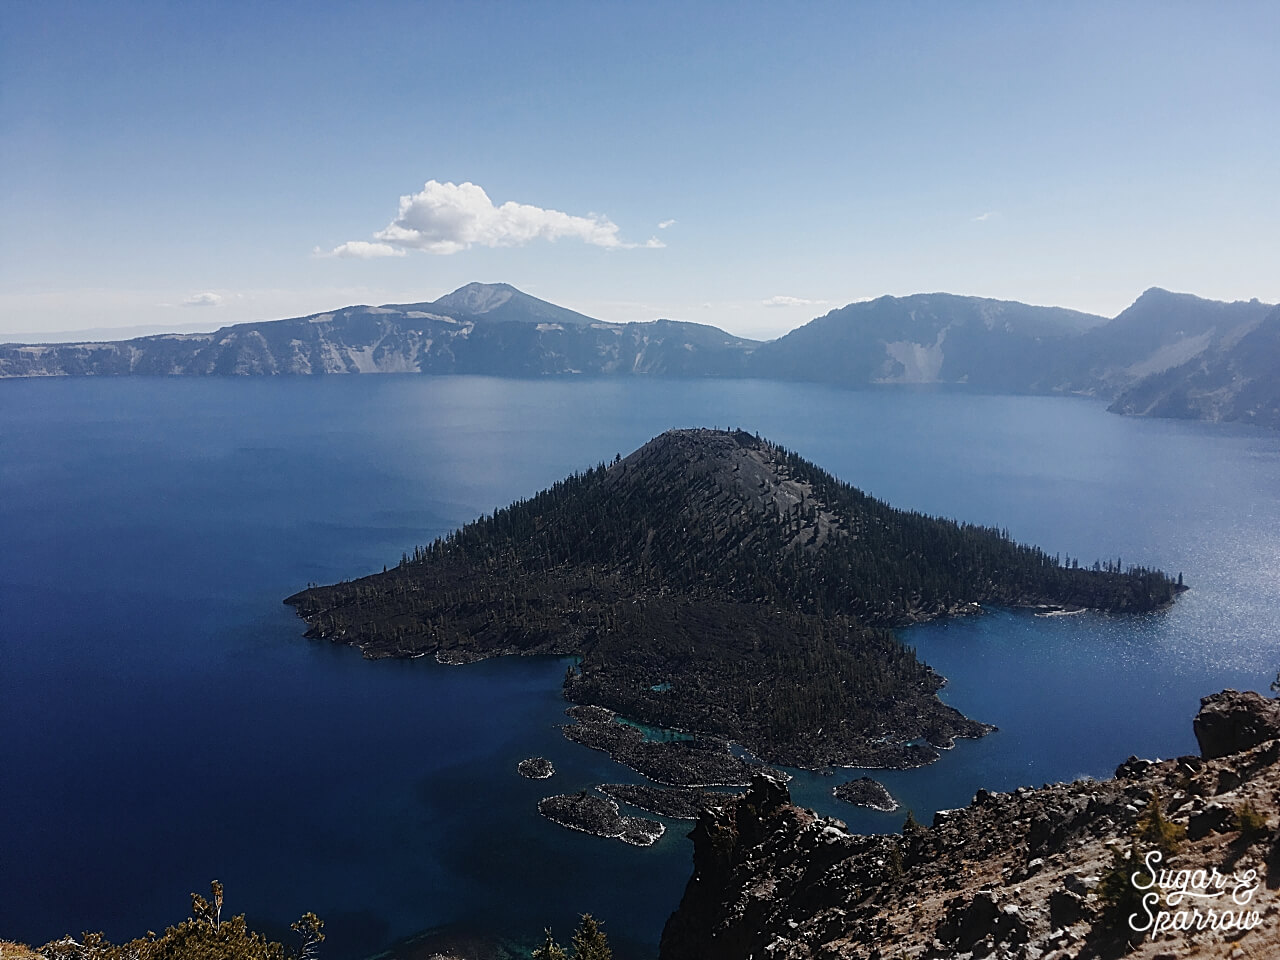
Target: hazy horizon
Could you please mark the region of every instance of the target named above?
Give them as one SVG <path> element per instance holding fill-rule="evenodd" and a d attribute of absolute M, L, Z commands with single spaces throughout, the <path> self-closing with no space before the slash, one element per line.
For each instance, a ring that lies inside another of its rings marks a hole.
<path fill-rule="evenodd" d="M 1268 54 L 1280 27 L 1280 6 L 1258 2 L 1218 8 L 1193 3 L 912 5 L 814 3 L 798 9 L 734 4 L 405 4 L 178 7 L 148 0 L 110 5 L 55 1 L 11 6 L 0 29 L 0 197 L 0 335 L 46 338 L 65 331 L 178 330 L 304 315 L 348 304 L 432 300 L 474 279 L 504 280 L 537 297 L 613 322 L 684 319 L 767 340 L 849 301 L 938 290 L 1115 315 L 1152 285 L 1220 300 L 1280 301 L 1279 248 L 1272 226 L 1280 216 L 1280 128 L 1269 122 L 1280 88 Z"/>
<path fill-rule="evenodd" d="M 269 317 L 212 324 L 191 323 L 169 326 L 154 324 L 113 327 L 97 327 L 67 330 L 0 332 L 0 343 L 54 343 L 99 342 L 131 339 L 150 335 L 210 333 L 225 326 L 288 319 L 360 305 L 344 303 L 340 305 L 332 305 L 307 313 L 293 313 L 277 317 Z M 834 304 L 822 312 L 799 322 L 774 336 L 753 336 L 725 328 L 726 332 L 751 339 L 767 341 L 806 324 L 828 312 L 879 297 L 872 297 L 844 304 Z M 923 295 L 948 295 L 951 291 L 915 291 Z M 586 313 L 594 319 L 609 322 L 633 322 L 629 321 L 613 321 L 608 318 Z M 1031 304 L 1042 307 L 1063 307 L 1063 304 Z M 1200 296 L 1192 291 L 1170 291 L 1179 294 Z M 1003 299 L 984 297 L 980 294 L 955 294 L 990 299 Z M 884 294 L 883 296 L 905 297 L 913 294 Z M 550 301 L 558 306 L 567 306 L 562 302 Z M 426 302 L 420 299 L 397 302 Z M 1095 314 L 1112 319 L 1114 315 Z M 664 318 L 651 319 L 684 319 L 678 317 Z M 378 305 L 394 301 L 381 301 Z"/>

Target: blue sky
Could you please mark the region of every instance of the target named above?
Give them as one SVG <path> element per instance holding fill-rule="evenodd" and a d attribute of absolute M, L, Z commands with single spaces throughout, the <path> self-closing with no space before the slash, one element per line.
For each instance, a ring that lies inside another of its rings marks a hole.
<path fill-rule="evenodd" d="M 856 298 L 939 290 L 1067 306 L 1113 315 L 1152 285 L 1223 299 L 1280 300 L 1280 77 L 1275 65 L 1280 3 L 850 3 L 798 5 L 735 3 L 14 3 L 0 20 L 0 334 L 132 327 L 197 328 L 306 313 L 346 304 L 429 300 L 469 281 L 503 282 L 606 320 L 683 319 L 768 338 Z"/>

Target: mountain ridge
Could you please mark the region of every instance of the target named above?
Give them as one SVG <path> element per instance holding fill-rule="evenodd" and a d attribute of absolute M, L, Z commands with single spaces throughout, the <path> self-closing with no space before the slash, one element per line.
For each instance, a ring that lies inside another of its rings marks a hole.
<path fill-rule="evenodd" d="M 524 293 L 509 284 L 470 283 L 431 302 L 354 306 L 301 317 L 228 325 L 210 333 L 157 334 L 120 341 L 43 344 L 0 343 L 0 378 L 71 375 L 305 375 L 365 373 L 473 374 L 514 377 L 627 376 L 738 377 L 826 383 L 855 388 L 894 384 L 943 384 L 1003 394 L 1078 395 L 1106 399 L 1115 413 L 1230 421 L 1280 428 L 1280 359 L 1273 305 L 1253 301 L 1220 302 L 1151 287 L 1113 319 L 1061 308 L 942 293 L 886 296 L 837 308 L 772 341 L 756 341 L 704 324 L 673 320 L 621 323 L 597 320 Z"/>
<path fill-rule="evenodd" d="M 378 373 L 477 374 L 516 377 L 623 375 L 742 376 L 744 356 L 756 343 L 705 325 L 670 321 L 618 323 L 600 322 L 525 294 L 508 285 L 471 284 L 435 301 L 415 304 L 372 306 L 358 305 L 287 319 L 234 324 L 209 333 L 157 334 L 124 341 L 46 344 L 0 344 L 0 378 L 79 375 L 310 375 Z"/>
<path fill-rule="evenodd" d="M 1109 407 L 1112 412 L 1136 415 L 1253 423 L 1269 426 L 1280 426 L 1280 377 L 1275 376 L 1280 367 L 1280 308 L 1274 308 L 1253 324 L 1246 317 L 1187 359 L 1151 374 L 1128 386 Z"/>
<path fill-rule="evenodd" d="M 852 386 L 886 383 L 962 383 L 1017 392 L 1036 392 L 1036 385 L 1025 380 L 1025 367 L 1044 367 L 1050 351 L 1067 338 L 1106 323 L 1105 318 L 1055 307 L 1042 307 L 978 297 L 933 293 L 900 297 L 886 296 L 838 308 L 755 350 L 750 362 L 753 372 L 783 379 L 814 380 Z"/>

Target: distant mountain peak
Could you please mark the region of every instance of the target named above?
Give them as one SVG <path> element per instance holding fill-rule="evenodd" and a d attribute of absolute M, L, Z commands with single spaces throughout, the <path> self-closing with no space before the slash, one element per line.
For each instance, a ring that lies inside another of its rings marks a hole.
<path fill-rule="evenodd" d="M 428 304 L 435 311 L 447 314 L 464 314 L 502 321 L 587 325 L 598 322 L 595 319 L 530 295 L 506 283 L 489 283 L 471 282 Z"/>
<path fill-rule="evenodd" d="M 1153 316 L 1152 311 L 1160 311 L 1162 315 L 1174 310 L 1180 319 L 1185 316 L 1204 328 L 1219 322 L 1223 318 L 1242 312 L 1248 316 L 1261 315 L 1269 306 L 1255 299 L 1251 301 L 1238 300 L 1231 302 L 1206 299 L 1191 293 L 1169 291 L 1160 287 L 1150 287 L 1113 320 L 1124 322 L 1136 316 L 1146 318 Z"/>
<path fill-rule="evenodd" d="M 477 282 L 470 282 L 433 302 L 440 307 L 459 309 L 472 314 L 483 314 L 488 313 L 511 301 L 515 297 L 529 297 L 516 288 L 506 283 L 489 284 Z"/>
<path fill-rule="evenodd" d="M 1144 290 L 1129 308 L 1142 304 L 1179 301 L 1189 302 L 1211 302 L 1192 294 L 1175 292 L 1158 286 L 1154 286 Z"/>

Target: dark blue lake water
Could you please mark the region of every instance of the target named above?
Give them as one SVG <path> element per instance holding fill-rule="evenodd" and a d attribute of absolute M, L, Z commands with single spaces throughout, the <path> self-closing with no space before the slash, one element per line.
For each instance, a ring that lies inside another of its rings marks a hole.
<path fill-rule="evenodd" d="M 366 663 L 355 651 L 309 642 L 282 598 L 305 584 L 366 574 L 471 518 L 679 425 L 740 426 L 780 442 L 895 505 L 1006 527 L 1018 538 L 1087 560 L 1104 556 L 1183 572 L 1192 589 L 1168 612 L 1139 618 L 1004 613 L 911 629 L 903 637 L 950 680 L 945 699 L 1001 731 L 979 742 L 963 742 L 929 769 L 883 774 L 887 786 L 920 817 L 967 802 L 976 790 L 1107 774 L 1126 756 L 1193 752 L 1190 721 L 1200 697 L 1225 686 L 1266 690 L 1280 663 L 1280 435 L 1243 428 L 1118 418 L 1091 401 L 994 397 L 900 389 L 864 392 L 757 382 L 545 382 L 387 377 L 270 380 L 69 380 L 0 383 L 0 936 L 36 942 L 88 928 L 122 939 L 185 917 L 188 892 L 224 880 L 230 908 L 278 931 L 307 908 L 328 920 L 330 960 L 362 956 L 412 932 L 447 924 L 533 938 L 548 924 L 566 937 L 578 912 L 595 912 L 624 957 L 648 957 L 690 871 L 690 846 L 678 821 L 656 847 L 642 850 L 560 829 L 536 814 L 539 796 L 635 776 L 560 736 L 562 661 L 503 660 L 450 669 L 428 661 Z M 866 830 L 897 829 L 903 816 L 859 812 L 830 798 L 831 778 L 807 773 L 792 785 L 797 798 Z M 551 757 L 559 774 L 545 783 L 518 778 L 514 764 L 535 753 Z"/>

